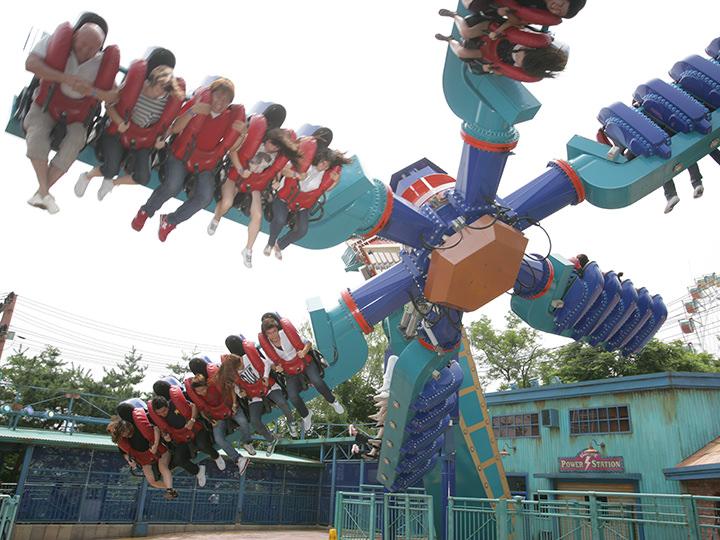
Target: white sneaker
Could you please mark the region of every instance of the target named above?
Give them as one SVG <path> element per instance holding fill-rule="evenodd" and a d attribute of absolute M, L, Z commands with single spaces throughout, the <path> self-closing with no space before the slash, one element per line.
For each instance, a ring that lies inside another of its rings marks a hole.
<path fill-rule="evenodd" d="M 59 212 L 59 208 L 56 203 L 54 198 L 51 194 L 47 194 L 42 200 L 46 210 L 51 214 L 55 214 Z"/>
<path fill-rule="evenodd" d="M 288 430 L 291 437 L 296 438 L 298 437 L 298 434 L 296 426 L 293 424 L 288 424 Z"/>
<path fill-rule="evenodd" d="M 270 457 L 274 452 L 276 447 L 279 440 L 277 436 L 269 445 L 266 451 L 266 457 Z"/>
<path fill-rule="evenodd" d="M 677 195 L 673 195 L 667 202 L 664 212 L 666 214 L 672 211 L 673 209 L 680 201 L 679 197 Z"/>
<path fill-rule="evenodd" d="M 199 467 L 199 471 L 196 476 L 199 488 L 200 487 L 204 487 L 206 483 L 206 466 L 204 465 L 200 465 Z"/>
<path fill-rule="evenodd" d="M 695 188 L 693 192 L 693 198 L 697 199 L 698 198 L 702 197 L 704 193 L 704 185 L 700 185 L 696 187 Z"/>
<path fill-rule="evenodd" d="M 351 437 L 354 437 L 358 432 L 356 427 L 352 424 L 351 423 L 348 427 L 348 432 Z"/>
<path fill-rule="evenodd" d="M 305 431 L 308 431 L 312 426 L 312 419 L 313 413 L 310 409 L 307 416 L 303 418 L 303 427 Z"/>
<path fill-rule="evenodd" d="M 46 208 L 43 201 L 43 197 L 37 192 L 26 202 L 30 205 L 34 207 L 42 209 L 46 209 Z"/>
<path fill-rule="evenodd" d="M 248 268 L 252 268 L 252 250 L 246 248 L 242 250 L 241 254 L 243 258 L 243 262 L 246 267 Z"/>
<path fill-rule="evenodd" d="M 256 455 L 256 451 L 253 446 L 252 443 L 243 443 L 242 445 L 244 449 L 248 452 L 248 454 L 252 456 Z"/>
<path fill-rule="evenodd" d="M 102 183 L 98 191 L 97 196 L 98 200 L 101 201 L 113 190 L 114 186 L 114 179 L 103 179 Z"/>
<path fill-rule="evenodd" d="M 74 191 L 77 197 L 82 198 L 89 184 L 90 180 L 87 173 L 81 173 L 74 187 Z"/>
<path fill-rule="evenodd" d="M 213 218 L 207 228 L 207 232 L 210 236 L 214 235 L 219 224 L 219 220 Z"/>
<path fill-rule="evenodd" d="M 237 461 L 237 465 L 239 470 L 239 475 L 242 476 L 245 472 L 247 468 L 249 462 L 249 458 L 244 457 L 240 457 Z"/>
<path fill-rule="evenodd" d="M 272 250 L 272 246 L 268 245 L 266 245 L 263 251 L 263 255 L 267 257 L 271 254 Z"/>
<path fill-rule="evenodd" d="M 225 470 L 226 466 L 225 462 L 222 456 L 217 456 L 219 457 L 214 460 L 215 461 L 217 468 L 221 471 Z"/>
<path fill-rule="evenodd" d="M 345 411 L 344 407 L 340 404 L 340 403 L 337 399 L 332 403 L 330 403 L 330 404 L 334 411 L 338 414 L 343 414 Z"/>

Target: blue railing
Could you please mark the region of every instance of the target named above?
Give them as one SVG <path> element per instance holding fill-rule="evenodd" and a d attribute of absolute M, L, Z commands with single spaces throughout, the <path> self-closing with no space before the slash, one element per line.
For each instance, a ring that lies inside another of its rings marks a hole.
<path fill-rule="evenodd" d="M 108 424 L 115 413 L 116 406 L 121 400 L 115 397 L 85 393 L 79 393 L 72 390 L 58 390 L 0 382 L 0 425 L 6 421 L 9 428 L 16 429 L 21 421 L 34 419 L 40 426 L 51 423 L 55 426 L 62 426 L 62 430 L 72 432 L 76 429 L 77 424 Z M 33 401 L 26 401 L 28 395 L 38 398 Z M 78 408 L 92 414 L 78 414 Z"/>
<path fill-rule="evenodd" d="M 539 495 L 547 498 L 540 501 L 525 500 L 520 497 L 504 499 L 449 498 L 447 540 L 494 540 L 512 537 L 516 540 L 566 540 L 603 538 L 607 540 L 636 539 L 674 539 L 702 540 L 720 538 L 720 497 L 701 497 L 690 495 L 667 495 L 661 494 L 540 491 Z"/>
<path fill-rule="evenodd" d="M 0 497 L 0 540 L 9 540 L 11 537 L 16 515 L 18 509 L 19 497 L 1 494 Z"/>
<path fill-rule="evenodd" d="M 374 486 L 364 486 L 369 489 L 358 492 L 337 492 L 334 523 L 338 540 L 375 540 L 375 538 L 406 538 L 416 540 L 435 540 L 433 520 L 433 504 L 432 497 L 424 494 L 421 490 L 411 488 L 412 492 L 402 493 L 389 493 L 381 491 Z"/>
<path fill-rule="evenodd" d="M 359 489 L 360 484 L 371 480 L 374 470 L 368 463 L 360 460 L 329 463 L 324 467 L 264 463 L 253 461 L 243 477 L 239 479 L 237 467 L 229 466 L 220 472 L 212 461 L 206 460 L 207 484 L 201 489 L 195 478 L 179 468 L 173 473 L 173 485 L 179 496 L 171 502 L 164 498 L 164 490 L 150 488 L 144 478 L 129 474 L 129 468 L 119 452 L 73 448 L 33 447 L 26 461 L 28 470 L 17 490 L 21 503 L 17 521 L 24 523 L 142 522 L 147 523 L 236 523 L 329 525 L 332 521 L 331 504 L 334 500 L 332 477 L 345 479 L 335 484 L 335 489 Z"/>

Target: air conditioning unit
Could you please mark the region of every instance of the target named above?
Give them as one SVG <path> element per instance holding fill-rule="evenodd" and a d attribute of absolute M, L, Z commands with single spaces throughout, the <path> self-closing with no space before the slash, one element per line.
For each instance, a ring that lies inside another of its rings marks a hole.
<path fill-rule="evenodd" d="M 555 428 L 559 428 L 559 411 L 556 409 L 542 409 L 541 412 L 541 423 L 542 427 Z"/>

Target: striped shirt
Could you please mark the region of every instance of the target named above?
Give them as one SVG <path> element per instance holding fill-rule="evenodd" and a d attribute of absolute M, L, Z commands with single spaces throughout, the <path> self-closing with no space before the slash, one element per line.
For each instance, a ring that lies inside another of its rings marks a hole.
<path fill-rule="evenodd" d="M 169 93 L 154 99 L 140 94 L 135 106 L 132 111 L 131 118 L 132 123 L 141 128 L 146 128 L 157 122 L 160 118 L 163 112 L 169 97 Z"/>

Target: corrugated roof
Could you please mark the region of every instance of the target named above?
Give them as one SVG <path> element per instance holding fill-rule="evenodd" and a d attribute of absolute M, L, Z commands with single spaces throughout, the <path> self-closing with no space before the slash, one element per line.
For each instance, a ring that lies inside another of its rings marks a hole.
<path fill-rule="evenodd" d="M 117 448 L 109 436 L 105 435 L 84 433 L 76 431 L 73 433 L 58 431 L 28 428 L 23 428 L 11 429 L 3 425 L 0 429 L 0 442 L 18 442 L 28 444 L 34 444 L 43 443 L 47 445 L 53 445 L 67 447 L 73 447 L 107 449 Z"/>
<path fill-rule="evenodd" d="M 718 437 L 679 463 L 676 468 L 710 465 L 715 465 L 720 464 L 720 437 Z"/>
<path fill-rule="evenodd" d="M 76 431 L 72 433 L 59 431 L 25 428 L 11 429 L 5 426 L 0 426 L 0 442 L 20 443 L 31 445 L 51 445 L 63 447 L 86 448 L 113 450 L 117 448 L 109 436 L 100 434 L 89 434 Z M 322 462 L 312 459 L 282 454 L 276 452 L 270 457 L 265 457 L 265 450 L 258 450 L 257 455 L 252 457 L 253 461 L 293 464 L 309 466 L 325 466 Z M 249 457 L 245 450 L 239 449 L 240 454 Z"/>

